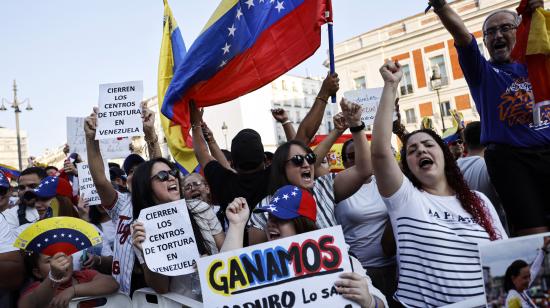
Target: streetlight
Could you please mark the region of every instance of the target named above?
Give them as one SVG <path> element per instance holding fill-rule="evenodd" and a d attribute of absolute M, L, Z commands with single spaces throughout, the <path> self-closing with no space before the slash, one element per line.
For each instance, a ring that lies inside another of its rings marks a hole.
<path fill-rule="evenodd" d="M 17 101 L 17 89 L 16 80 L 14 80 L 13 85 L 13 91 L 14 95 L 13 102 L 11 102 L 11 106 L 14 110 L 16 122 L 17 146 L 18 152 L 18 156 L 19 170 L 23 169 L 22 163 L 21 144 L 20 136 L 19 117 L 19 113 L 22 112 L 20 108 L 23 104 L 27 104 L 25 110 L 29 111 L 34 110 L 30 104 L 30 100 L 28 98 L 21 102 Z M 2 99 L 2 104 L 0 107 L 0 111 L 6 111 L 7 109 L 4 104 L 4 102 L 9 103 L 6 99 Z"/>
<path fill-rule="evenodd" d="M 225 147 L 226 151 L 228 149 L 227 136 L 228 127 L 225 122 L 226 121 L 224 121 L 221 128 L 223 135 L 224 133 L 225 141 Z"/>
<path fill-rule="evenodd" d="M 442 124 L 442 135 L 446 128 L 445 127 L 443 109 L 440 99 L 440 95 L 439 91 L 442 87 L 442 83 L 440 71 L 438 66 L 434 66 L 432 69 L 432 77 L 431 75 L 430 81 L 432 89 L 436 91 L 438 99 L 438 102 Z"/>

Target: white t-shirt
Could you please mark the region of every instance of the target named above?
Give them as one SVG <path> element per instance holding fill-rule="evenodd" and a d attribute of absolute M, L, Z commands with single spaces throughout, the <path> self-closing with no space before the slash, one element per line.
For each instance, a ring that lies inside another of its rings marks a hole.
<path fill-rule="evenodd" d="M 129 193 L 121 193 L 117 191 L 117 198 L 115 204 L 111 207 L 104 207 L 116 228 L 114 244 L 114 248 L 112 268 L 112 275 L 119 284 L 120 286 L 119 291 L 128 295 L 129 295 L 131 286 L 131 278 L 134 265 L 135 257 L 131 240 L 131 231 L 130 226 L 133 220 L 131 196 Z"/>
<path fill-rule="evenodd" d="M 5 253 L 18 250 L 18 249 L 13 246 L 14 242 L 15 242 L 15 238 L 14 234 L 10 231 L 9 225 L 3 213 L 0 213 L 0 253 Z"/>
<path fill-rule="evenodd" d="M 381 240 L 387 222 L 389 218 L 387 209 L 378 190 L 375 178 L 373 175 L 371 182 L 362 186 L 357 192 L 347 199 L 339 202 L 335 209 L 335 216 L 337 221 L 342 227 L 344 234 L 346 243 L 350 245 L 350 250 L 359 260 L 364 267 L 381 267 L 395 264 L 395 257 L 389 257 L 385 256 L 382 249 Z"/>
<path fill-rule="evenodd" d="M 10 229 L 10 232 L 16 237 L 30 225 L 30 223 L 19 225 L 19 221 L 17 211 L 19 207 L 15 206 L 2 212 L 5 217 Z M 32 223 L 39 220 L 39 214 L 36 208 L 27 206 L 25 212 L 25 216 L 28 221 Z"/>
<path fill-rule="evenodd" d="M 482 276 L 482 270 L 479 258 L 478 243 L 490 242 L 488 233 L 472 219 L 471 215 L 466 212 L 455 196 L 436 196 L 415 188 L 407 177 L 403 176 L 403 184 L 391 197 L 383 199 L 387 206 L 396 240 L 399 271 L 399 281 L 395 298 L 406 306 L 419 307 L 441 306 L 465 300 L 471 297 L 485 294 Z M 483 194 L 476 192 L 488 208 L 494 227 L 503 239 L 508 238 L 491 203 Z"/>
<path fill-rule="evenodd" d="M 334 182 L 335 174 L 331 173 L 315 179 L 313 190 L 313 196 L 317 205 L 317 215 L 316 224 L 319 229 L 330 227 L 336 225 L 336 219 L 334 215 L 335 202 L 333 186 Z M 267 213 L 253 213 L 250 218 L 249 225 L 258 229 L 263 230 L 267 223 Z M 268 196 L 263 199 L 260 202 L 256 207 L 263 206 L 267 206 L 271 200 L 271 196 Z"/>
<path fill-rule="evenodd" d="M 488 173 L 486 164 L 484 158 L 479 156 L 470 156 L 466 157 L 457 159 L 457 164 L 461 171 L 470 189 L 479 191 L 486 195 L 489 199 L 494 205 L 498 202 L 500 202 L 497 194 L 493 186 Z"/>

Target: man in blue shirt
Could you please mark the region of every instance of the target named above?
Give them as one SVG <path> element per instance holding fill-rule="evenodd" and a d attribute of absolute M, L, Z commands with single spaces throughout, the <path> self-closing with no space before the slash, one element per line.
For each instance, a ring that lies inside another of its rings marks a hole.
<path fill-rule="evenodd" d="M 550 108 L 540 109 L 541 123 L 536 125 L 533 120 L 533 109 L 534 101 L 532 89 L 525 65 L 512 61 L 511 53 L 516 41 L 516 32 L 520 19 L 514 11 L 498 10 L 489 14 L 483 25 L 483 40 L 490 54 L 490 60 L 486 60 L 480 52 L 475 38 L 468 30 L 458 14 L 443 0 L 429 0 L 440 20 L 453 37 L 458 54 L 461 67 L 480 116 L 482 125 L 481 142 L 486 145 L 485 159 L 491 179 L 502 201 L 512 226 L 515 235 L 525 235 L 550 231 L 548 217 L 550 213 L 550 203 L 545 193 L 550 185 Z M 528 6 L 531 11 L 543 6 L 543 0 L 529 0 Z"/>

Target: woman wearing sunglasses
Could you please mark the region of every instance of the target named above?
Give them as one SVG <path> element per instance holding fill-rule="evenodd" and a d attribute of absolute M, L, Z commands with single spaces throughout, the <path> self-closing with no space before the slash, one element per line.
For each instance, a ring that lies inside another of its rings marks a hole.
<path fill-rule="evenodd" d="M 139 217 L 139 214 L 142 209 L 157 205 L 179 200 L 185 197 L 181 188 L 179 174 L 175 165 L 163 158 L 156 158 L 139 165 L 134 172 L 134 177 L 132 183 L 132 195 L 133 217 Z M 163 275 L 150 271 L 146 264 L 142 263 L 142 267 L 144 271 L 145 282 L 158 293 L 162 294 L 169 292 L 179 293 L 197 300 L 201 300 L 200 289 L 200 284 L 196 273 L 181 276 L 171 277 Z M 214 242 L 211 234 L 201 232 L 194 216 L 189 212 L 194 235 L 200 255 L 208 255 L 212 253 L 208 247 L 205 237 L 209 237 L 212 242 Z M 132 243 L 138 251 L 138 255 L 142 255 L 142 243 L 145 239 L 146 234 L 142 223 L 137 221 L 132 226 Z M 138 258 L 143 263 L 143 258 Z"/>
<path fill-rule="evenodd" d="M 496 212 L 491 203 L 483 194 L 469 189 L 450 151 L 441 138 L 433 130 L 423 129 L 406 135 L 401 153 L 402 171 L 392 154 L 391 144 L 393 104 L 402 74 L 400 64 L 389 61 L 379 70 L 385 83 L 374 123 L 372 147 L 372 155 L 373 165 L 379 191 L 387 207 L 396 241 L 399 279 L 395 298 L 407 307 L 422 307 L 443 306 L 475 297 L 484 298 L 483 274 L 479 258 L 478 244 L 507 237 Z"/>
<path fill-rule="evenodd" d="M 292 140 L 282 145 L 276 150 L 271 167 L 271 175 L 269 187 L 270 194 L 274 193 L 280 187 L 290 184 L 309 191 L 313 194 L 317 204 L 317 215 L 316 224 L 319 229 L 337 225 L 333 211 L 337 203 L 353 195 L 372 174 L 369 145 L 364 130 L 365 126 L 361 119 L 362 110 L 360 106 L 343 99 L 340 104 L 343 114 L 352 134 L 356 149 L 356 165 L 337 174 L 328 174 L 315 178 L 314 164 L 317 158 L 311 149 L 298 140 Z M 251 244 L 266 242 L 266 236 L 264 230 L 268 219 L 264 213 L 252 214 L 250 219 L 249 238 Z M 271 195 L 261 201 L 257 206 L 262 206 L 271 202 Z"/>

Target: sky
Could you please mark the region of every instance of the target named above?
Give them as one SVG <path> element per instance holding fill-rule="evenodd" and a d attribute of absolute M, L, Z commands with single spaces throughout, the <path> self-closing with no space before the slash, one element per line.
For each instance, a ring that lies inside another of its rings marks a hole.
<path fill-rule="evenodd" d="M 1 0 L 0 5 L 0 97 L 13 101 L 12 80 L 17 79 L 19 101 L 29 98 L 34 111 L 20 113 L 20 127 L 28 133 L 29 153 L 38 157 L 46 148 L 53 149 L 66 142 L 66 116 L 86 116 L 97 103 L 99 84 L 139 80 L 144 80 L 144 99 L 157 95 L 156 77 L 162 30 L 163 4 L 161 0 L 105 0 L 83 1 L 54 0 L 42 1 L 20 0 Z M 423 11 L 427 1 L 395 0 L 390 2 L 369 0 L 333 0 L 334 22 L 334 36 L 337 43 L 376 28 Z M 218 5 L 219 0 L 168 0 L 188 49 Z M 321 65 L 327 57 L 328 46 L 324 27 L 322 45 L 313 56 L 291 71 L 295 75 L 325 76 L 327 69 Z M 12 109 L 7 106 L 9 112 L 0 112 L 0 126 L 15 129 L 15 117 Z"/>

